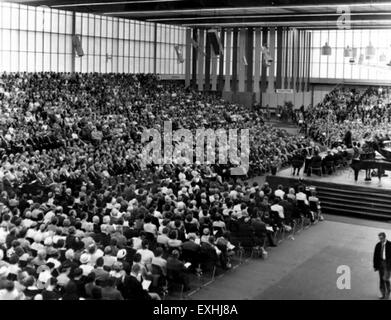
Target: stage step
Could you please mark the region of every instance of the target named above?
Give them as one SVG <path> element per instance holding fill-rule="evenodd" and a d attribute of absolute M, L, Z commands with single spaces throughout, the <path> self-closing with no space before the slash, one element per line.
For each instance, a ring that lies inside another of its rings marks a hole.
<path fill-rule="evenodd" d="M 330 192 L 326 190 L 322 190 L 322 195 L 325 197 L 335 198 L 344 199 L 342 200 L 357 202 L 357 195 L 354 195 L 354 192 L 346 193 L 343 192 L 337 193 Z M 383 197 L 378 195 L 379 196 L 374 197 L 364 196 L 360 195 L 359 200 L 359 202 L 363 202 L 368 203 L 366 202 L 371 202 L 374 198 L 377 199 L 379 198 L 385 206 L 390 207 L 391 205 L 391 199 L 388 199 L 387 196 Z"/>
<path fill-rule="evenodd" d="M 366 190 L 365 191 L 361 191 L 347 187 L 339 189 L 330 187 L 316 186 L 318 196 L 321 202 L 322 209 L 325 213 L 338 214 L 351 215 L 355 216 L 359 215 L 369 217 L 367 216 L 390 220 L 391 218 L 391 195 L 386 193 L 381 192 L 377 193 Z"/>
<path fill-rule="evenodd" d="M 341 205 L 353 207 L 356 207 L 360 209 L 364 208 L 372 210 L 377 210 L 380 212 L 390 213 L 390 207 L 389 205 L 376 202 L 355 201 L 353 200 L 343 199 L 331 197 L 327 197 L 322 194 L 319 191 L 318 196 L 321 199 L 322 203 Z"/>
<path fill-rule="evenodd" d="M 377 190 L 372 188 L 371 187 L 370 192 L 368 188 L 361 191 L 360 189 L 356 189 L 355 186 L 347 186 L 347 188 L 346 189 L 342 188 L 336 188 L 326 187 L 322 186 L 322 190 L 326 191 L 325 192 L 349 194 L 353 194 L 357 195 L 358 194 L 365 197 L 369 196 L 374 197 L 379 197 L 391 200 L 391 192 L 388 190 L 380 190 L 382 189 Z"/>
<path fill-rule="evenodd" d="M 371 218 L 391 221 L 391 191 L 383 188 L 368 187 L 355 184 L 347 184 L 335 183 L 319 180 L 312 180 L 309 178 L 305 181 L 307 185 L 316 187 L 318 199 L 320 199 L 322 210 L 325 213 L 336 215 Z M 297 184 L 297 179 L 289 176 L 268 176 L 267 179 L 271 187 L 275 189 L 280 184 L 286 186 L 293 186 Z"/>
<path fill-rule="evenodd" d="M 345 216 L 358 217 L 362 216 L 364 218 L 374 218 L 384 220 L 391 221 L 391 219 L 390 215 L 388 215 L 373 213 L 369 214 L 368 212 L 354 210 L 337 208 L 325 206 L 322 206 L 322 212 L 329 214 Z"/>
<path fill-rule="evenodd" d="M 379 217 L 391 219 L 390 212 L 389 210 L 384 210 L 377 208 L 372 208 L 368 207 L 358 206 L 347 204 L 335 203 L 337 202 L 322 201 L 321 203 L 322 209 L 326 209 L 327 213 L 345 211 L 349 211 L 362 215 L 368 215 L 377 216 Z"/>

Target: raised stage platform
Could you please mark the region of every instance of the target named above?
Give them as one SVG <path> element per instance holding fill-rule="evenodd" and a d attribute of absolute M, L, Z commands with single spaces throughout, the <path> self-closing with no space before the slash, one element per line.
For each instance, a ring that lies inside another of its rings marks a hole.
<path fill-rule="evenodd" d="M 280 183 L 284 186 L 294 186 L 300 177 L 304 179 L 306 185 L 312 185 L 317 188 L 318 196 L 321 202 L 322 210 L 326 213 L 339 214 L 337 215 L 362 216 L 387 220 L 391 220 L 391 172 L 389 177 L 384 177 L 379 181 L 378 177 L 373 177 L 371 181 L 365 181 L 365 172 L 361 170 L 357 182 L 354 181 L 354 171 L 350 168 L 341 169 L 331 175 L 324 175 L 321 177 L 317 175 L 307 176 L 302 174 L 293 176 L 291 167 L 278 172 L 276 176 L 267 176 L 266 181 L 275 189 Z"/>

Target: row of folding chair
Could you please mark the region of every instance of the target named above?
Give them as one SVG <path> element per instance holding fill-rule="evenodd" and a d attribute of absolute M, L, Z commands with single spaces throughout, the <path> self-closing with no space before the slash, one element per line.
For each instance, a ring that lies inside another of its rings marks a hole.
<path fill-rule="evenodd" d="M 289 230 L 285 228 L 285 226 L 278 228 L 274 233 L 274 241 L 279 244 L 288 239 L 293 240 L 295 235 L 300 234 L 303 230 L 308 229 L 311 225 L 316 224 L 319 220 L 319 214 L 314 214 L 312 222 L 310 217 L 306 217 L 302 216 L 298 219 L 294 220 L 293 226 L 290 226 Z M 246 262 L 247 260 L 262 257 L 264 257 L 265 245 L 262 245 L 250 247 L 245 247 L 240 242 L 236 243 L 235 254 L 231 261 L 232 264 L 237 263 L 236 265 L 240 265 Z M 192 291 L 198 290 L 210 284 L 215 280 L 218 269 L 215 265 L 211 270 L 204 271 L 199 265 L 196 271 L 192 276 L 191 282 Z M 182 285 L 168 281 L 167 284 L 167 295 L 161 298 L 168 299 L 186 299 L 187 297 L 184 293 Z"/>

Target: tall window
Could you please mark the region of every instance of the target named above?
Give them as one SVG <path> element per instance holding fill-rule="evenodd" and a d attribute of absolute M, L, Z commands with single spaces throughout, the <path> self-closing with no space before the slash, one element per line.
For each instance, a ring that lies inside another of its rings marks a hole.
<path fill-rule="evenodd" d="M 44 71 L 67 72 L 72 71 L 72 12 L 53 9 L 46 7 L 36 7 L 4 2 L 0 2 L 0 72 L 6 71 L 11 72 L 21 71 L 34 72 Z M 75 13 L 75 33 L 80 39 L 84 54 L 82 57 L 75 56 L 75 72 L 101 72 L 154 73 L 154 57 L 155 25 L 152 23 L 84 13 Z M 178 64 L 174 46 L 181 45 L 185 57 L 185 28 L 176 26 L 157 24 L 156 72 L 162 74 L 184 74 L 184 64 Z"/>
<path fill-rule="evenodd" d="M 376 29 L 366 30 L 350 29 L 342 30 L 316 30 L 312 31 L 312 51 L 311 55 L 312 59 L 311 74 L 311 78 L 320 79 L 353 80 L 372 81 L 390 81 L 391 77 L 391 67 L 386 65 L 391 61 L 391 42 L 386 40 L 391 38 L 391 30 L 386 29 L 374 30 Z M 327 42 L 332 49 L 331 56 L 325 56 L 321 55 L 321 48 Z M 344 51 L 348 46 L 357 55 L 348 57 L 344 57 Z M 367 55 L 367 46 L 372 46 L 375 50 L 374 55 Z"/>

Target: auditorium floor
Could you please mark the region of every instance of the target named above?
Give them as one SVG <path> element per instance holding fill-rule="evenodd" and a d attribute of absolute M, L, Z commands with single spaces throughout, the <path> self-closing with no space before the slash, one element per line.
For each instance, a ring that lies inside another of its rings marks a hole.
<path fill-rule="evenodd" d="M 372 253 L 379 231 L 385 231 L 391 239 L 391 225 L 386 223 L 370 221 L 365 225 L 367 221 L 350 218 L 344 218 L 329 216 L 326 220 L 304 231 L 295 237 L 295 240 L 286 240 L 276 248 L 270 249 L 268 260 L 253 259 L 230 272 L 191 296 L 190 299 L 282 299 L 377 299 L 378 291 L 378 274 L 372 270 Z M 342 265 L 348 266 L 351 271 L 351 290 L 341 290 L 337 288 L 337 268 Z"/>

